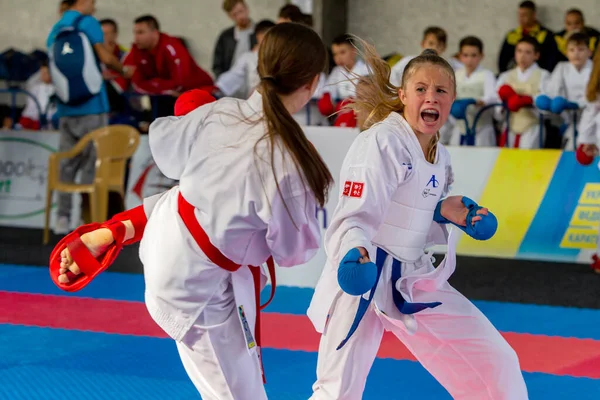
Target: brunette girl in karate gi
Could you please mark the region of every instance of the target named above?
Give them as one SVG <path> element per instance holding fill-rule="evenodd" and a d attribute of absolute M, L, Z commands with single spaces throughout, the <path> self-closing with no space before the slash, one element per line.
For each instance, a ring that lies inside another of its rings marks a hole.
<path fill-rule="evenodd" d="M 143 263 L 146 288 L 145 299 L 150 315 L 166 333 L 175 340 L 185 369 L 204 400 L 258 400 L 267 398 L 263 382 L 257 319 L 256 286 L 260 290 L 267 280 L 258 267 L 272 258 L 279 266 L 289 267 L 306 263 L 315 255 L 320 246 L 320 228 L 315 213 L 316 206 L 324 206 L 332 177 L 325 164 L 292 116 L 306 104 L 312 96 L 326 62 L 327 52 L 319 36 L 311 29 L 302 25 L 286 23 L 272 27 L 265 36 L 259 51 L 258 72 L 261 84 L 248 100 L 226 98 L 200 107 L 183 117 L 167 117 L 156 120 L 150 127 L 149 141 L 154 161 L 164 175 L 179 182 L 179 186 L 145 201 L 140 223 L 123 218 L 115 223 L 121 230 L 100 229 L 89 232 L 96 238 L 81 238 L 92 257 L 98 257 L 117 236 L 126 243 L 136 236 L 136 225 L 144 230 L 140 245 L 140 257 Z M 65 284 L 80 272 L 69 249 L 63 250 L 59 282 Z"/>
<path fill-rule="evenodd" d="M 362 80 L 355 107 L 366 129 L 357 137 L 346 156 L 341 172 L 339 201 L 325 239 L 327 262 L 317 285 L 308 313 L 317 331 L 322 334 L 318 354 L 317 379 L 313 386 L 312 400 L 342 400 L 361 399 L 369 372 L 378 351 L 384 330 L 392 332 L 455 399 L 526 400 L 528 396 L 516 353 L 490 322 L 474 305 L 447 282 L 455 267 L 456 230 L 447 233 L 446 226 L 450 222 L 476 239 L 489 239 L 495 232 L 498 223 L 492 214 L 465 196 L 448 196 L 453 179 L 449 152 L 438 142 L 440 129 L 447 120 L 456 93 L 454 71 L 448 62 L 428 49 L 407 64 L 400 88 L 389 84 L 390 69 L 370 45 L 363 43 L 366 61 L 373 73 L 370 79 Z M 448 253 L 437 269 L 425 249 L 431 245 L 448 242 Z M 399 374 L 389 386 L 390 392 L 402 393 L 402 385 L 412 385 Z"/>

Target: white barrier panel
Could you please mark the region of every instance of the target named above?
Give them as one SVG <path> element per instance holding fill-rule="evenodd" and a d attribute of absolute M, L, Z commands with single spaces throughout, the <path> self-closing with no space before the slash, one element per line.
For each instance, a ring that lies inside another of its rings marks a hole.
<path fill-rule="evenodd" d="M 44 215 L 46 191 L 48 156 L 57 150 L 59 142 L 59 134 L 55 132 L 15 131 L 0 132 L 0 224 L 4 226 L 10 226 L 34 228 L 42 228 L 44 224 Z"/>
<path fill-rule="evenodd" d="M 141 135 L 138 148 L 131 161 L 129 178 L 125 201 L 126 208 L 130 209 L 142 204 L 142 199 L 164 191 L 174 186 L 176 182 L 165 177 L 154 163 L 149 146 L 148 135 Z"/>

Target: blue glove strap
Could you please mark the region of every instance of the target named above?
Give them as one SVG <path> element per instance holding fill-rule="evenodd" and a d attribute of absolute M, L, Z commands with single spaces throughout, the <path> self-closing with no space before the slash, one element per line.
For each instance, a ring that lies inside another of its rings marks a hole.
<path fill-rule="evenodd" d="M 441 223 L 446 224 L 451 222 L 441 215 L 441 207 L 442 203 L 444 200 L 438 202 L 434 212 L 433 220 L 438 223 Z"/>

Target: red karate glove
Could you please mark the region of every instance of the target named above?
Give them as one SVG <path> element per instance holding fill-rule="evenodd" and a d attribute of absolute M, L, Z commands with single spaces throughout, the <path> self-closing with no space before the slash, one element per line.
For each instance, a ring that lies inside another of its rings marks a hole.
<path fill-rule="evenodd" d="M 524 107 L 533 105 L 533 100 L 531 96 L 521 95 L 514 95 L 508 99 L 507 106 L 510 111 L 513 112 L 519 111 L 520 109 Z"/>
<path fill-rule="evenodd" d="M 507 102 L 510 98 L 516 95 L 516 93 L 514 89 L 509 85 L 505 84 L 506 85 L 503 85 L 499 88 L 498 93 L 500 98 L 503 102 Z"/>
<path fill-rule="evenodd" d="M 327 117 L 334 113 L 335 112 L 335 108 L 331 98 L 331 94 L 327 92 L 317 101 L 317 105 L 320 112 L 323 116 Z"/>
<path fill-rule="evenodd" d="M 582 145 L 579 145 L 576 151 L 576 159 L 580 164 L 585 166 L 590 165 L 593 161 L 595 157 L 594 154 L 590 155 L 586 153 L 583 149 L 585 145 L 581 144 Z"/>

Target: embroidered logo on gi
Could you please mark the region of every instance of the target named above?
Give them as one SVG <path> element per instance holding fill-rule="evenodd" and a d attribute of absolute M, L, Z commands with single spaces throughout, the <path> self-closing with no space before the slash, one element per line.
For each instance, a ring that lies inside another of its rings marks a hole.
<path fill-rule="evenodd" d="M 364 189 L 364 183 L 357 182 L 353 182 L 352 185 L 350 196 L 350 197 L 354 197 L 358 198 L 362 197 L 363 187 Z"/>
<path fill-rule="evenodd" d="M 350 181 L 346 181 L 344 185 L 343 196 L 347 196 L 351 193 L 350 192 L 352 186 L 352 182 Z"/>
<path fill-rule="evenodd" d="M 429 186 L 431 183 L 433 188 L 437 188 L 439 186 L 439 182 L 436 178 L 435 175 L 432 175 L 429 181 L 426 186 Z"/>
<path fill-rule="evenodd" d="M 422 195 L 425 199 L 426 198 L 429 196 L 437 196 L 436 194 L 431 192 L 431 189 L 427 188 L 426 187 L 422 193 Z"/>
<path fill-rule="evenodd" d="M 345 196 L 360 198 L 362 195 L 364 187 L 364 183 L 360 182 L 356 182 L 346 181 L 344 185 L 344 189 L 342 195 Z"/>
<path fill-rule="evenodd" d="M 238 306 L 239 316 L 242 324 L 245 336 L 247 343 L 248 349 L 253 349 L 256 345 L 256 344 L 254 340 L 252 332 L 250 330 L 245 314 L 243 307 L 244 306 Z"/>
<path fill-rule="evenodd" d="M 403 163 L 401 164 L 407 166 L 408 171 L 409 170 L 412 170 L 412 164 L 410 163 Z"/>

